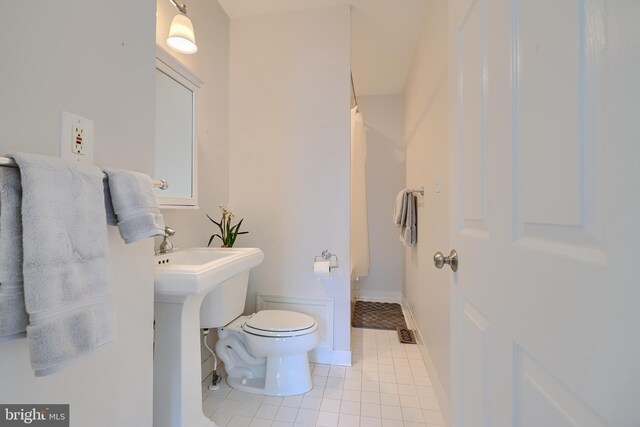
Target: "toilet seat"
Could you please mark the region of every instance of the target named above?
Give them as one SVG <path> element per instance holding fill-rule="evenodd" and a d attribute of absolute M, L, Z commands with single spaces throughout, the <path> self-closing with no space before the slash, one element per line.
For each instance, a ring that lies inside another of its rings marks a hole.
<path fill-rule="evenodd" d="M 311 317 L 301 313 L 282 310 L 263 310 L 249 316 L 241 326 L 242 330 L 247 334 L 264 337 L 280 338 L 300 336 L 310 334 L 316 331 L 318 326 L 316 321 Z"/>

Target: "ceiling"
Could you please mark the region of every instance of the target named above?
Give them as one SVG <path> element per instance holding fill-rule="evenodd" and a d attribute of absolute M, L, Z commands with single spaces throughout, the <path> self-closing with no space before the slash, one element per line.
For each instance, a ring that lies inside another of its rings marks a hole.
<path fill-rule="evenodd" d="M 403 92 L 414 51 L 424 17 L 426 6 L 426 0 L 241 0 L 217 0 L 230 18 L 280 13 L 291 11 L 345 5 L 351 5 L 351 64 L 357 96 L 389 94 L 394 94 Z"/>

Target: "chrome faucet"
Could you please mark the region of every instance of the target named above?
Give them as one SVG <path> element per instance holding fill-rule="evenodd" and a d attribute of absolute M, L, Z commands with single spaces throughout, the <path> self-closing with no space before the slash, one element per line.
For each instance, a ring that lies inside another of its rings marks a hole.
<path fill-rule="evenodd" d="M 175 230 L 167 226 L 166 226 L 164 230 L 164 237 L 159 247 L 159 252 L 160 254 L 164 254 L 173 252 L 173 245 L 168 239 L 168 237 L 176 235 L 175 234 Z"/>

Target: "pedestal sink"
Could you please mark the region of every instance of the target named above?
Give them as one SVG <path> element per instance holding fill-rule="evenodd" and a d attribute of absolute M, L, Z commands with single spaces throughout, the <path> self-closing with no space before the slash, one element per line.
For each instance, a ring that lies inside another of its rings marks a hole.
<path fill-rule="evenodd" d="M 154 427 L 210 427 L 216 425 L 203 414 L 202 409 L 200 334 L 200 307 L 205 296 L 238 275 L 248 274 L 248 271 L 262 262 L 264 255 L 259 248 L 190 248 L 154 257 L 155 306 L 154 385 Z"/>

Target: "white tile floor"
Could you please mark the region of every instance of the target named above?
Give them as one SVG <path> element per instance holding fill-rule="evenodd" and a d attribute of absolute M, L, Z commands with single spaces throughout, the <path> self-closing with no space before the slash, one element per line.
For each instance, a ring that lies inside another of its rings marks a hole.
<path fill-rule="evenodd" d="M 225 384 L 217 391 L 209 392 L 205 385 L 210 383 L 210 377 L 205 382 L 203 388 L 203 410 L 218 426 L 243 427 L 296 427 L 300 426 L 375 427 L 433 427 L 446 425 L 421 355 L 416 345 L 399 344 L 396 331 L 386 331 L 352 328 L 353 367 L 312 364 L 314 388 L 304 395 L 285 397 L 274 397 L 245 393 L 230 388 Z"/>

